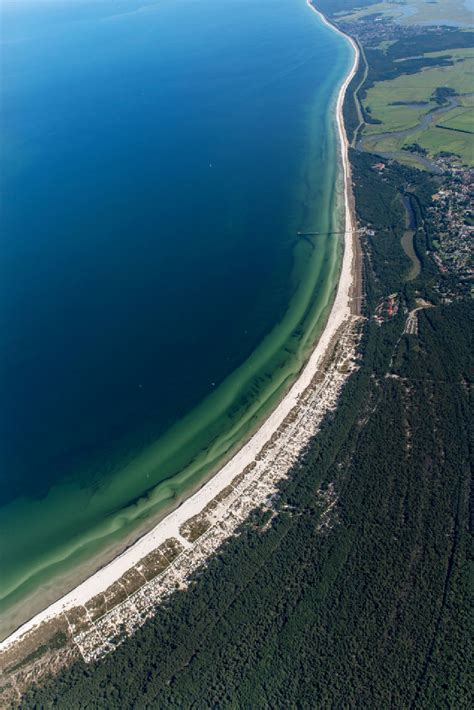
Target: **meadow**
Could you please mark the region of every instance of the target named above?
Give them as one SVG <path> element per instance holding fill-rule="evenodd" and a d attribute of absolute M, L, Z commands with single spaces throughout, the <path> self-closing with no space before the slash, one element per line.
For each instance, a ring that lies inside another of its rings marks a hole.
<path fill-rule="evenodd" d="M 457 154 L 463 162 L 470 165 L 474 164 L 474 141 L 472 134 L 474 127 L 471 108 L 474 73 L 474 48 L 459 48 L 446 51 L 425 53 L 422 57 L 430 59 L 445 58 L 453 64 L 426 68 L 414 74 L 401 74 L 393 79 L 377 82 L 369 89 L 363 102 L 364 108 L 375 122 L 364 127 L 364 148 L 375 152 L 386 153 L 400 152 L 408 145 L 416 143 L 432 157 L 443 150 Z M 437 90 L 447 87 L 453 96 L 441 99 L 437 95 Z M 437 115 L 432 112 L 442 110 Z"/>
<path fill-rule="evenodd" d="M 403 2 L 382 2 L 371 4 L 364 3 L 362 7 L 356 7 L 353 11 L 340 13 L 344 20 L 355 21 L 375 13 L 407 25 L 439 23 L 462 26 L 472 24 L 472 11 L 468 8 L 463 0 L 444 0 L 436 2 L 427 2 L 427 0 L 407 0 Z"/>

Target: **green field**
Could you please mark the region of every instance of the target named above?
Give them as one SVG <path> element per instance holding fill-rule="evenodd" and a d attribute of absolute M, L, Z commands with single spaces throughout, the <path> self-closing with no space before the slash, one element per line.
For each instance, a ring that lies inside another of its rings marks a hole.
<path fill-rule="evenodd" d="M 450 87 L 459 94 L 465 94 L 473 91 L 474 81 L 474 49 L 463 48 L 441 52 L 429 53 L 423 56 L 430 57 L 451 56 L 455 62 L 454 66 L 425 69 L 416 74 L 408 75 L 402 75 L 392 80 L 379 82 L 367 92 L 367 96 L 364 102 L 366 109 L 370 108 L 372 117 L 383 122 L 383 127 L 379 125 L 366 125 L 365 134 L 377 134 L 383 131 L 397 131 L 416 126 L 420 121 L 422 116 L 438 106 L 431 97 L 438 87 Z M 392 105 L 396 102 L 418 103 L 427 101 L 427 105 L 416 108 L 404 105 Z"/>
<path fill-rule="evenodd" d="M 397 18 L 402 16 L 399 6 L 385 2 L 381 2 L 366 7 L 362 7 L 349 12 L 343 11 L 336 13 L 337 18 L 346 21 L 356 21 L 372 14 L 379 13 L 387 17 Z"/>
<path fill-rule="evenodd" d="M 437 122 L 437 126 L 442 126 L 449 129 L 468 132 L 474 134 L 474 116 L 472 107 L 460 106 L 447 113 L 444 117 Z"/>
<path fill-rule="evenodd" d="M 431 157 L 442 151 L 449 152 L 459 156 L 462 162 L 468 165 L 474 165 L 474 143 L 473 136 L 465 133 L 450 131 L 435 127 L 428 130 L 413 131 L 409 140 L 401 138 L 393 138 L 381 140 L 372 140 L 365 144 L 365 148 L 370 152 L 383 153 L 395 153 L 397 158 L 406 164 L 420 167 L 420 163 L 413 154 L 403 150 L 403 147 L 410 143 L 416 143 L 426 150 Z"/>
<path fill-rule="evenodd" d="M 403 24 L 440 24 L 444 22 L 461 25 L 472 25 L 473 21 L 472 13 L 464 4 L 464 0 L 419 0 L 406 0 L 399 2 L 382 2 L 355 10 L 351 12 L 338 14 L 346 20 L 353 21 L 375 13 L 379 13 L 386 17 L 391 18 Z"/>
<path fill-rule="evenodd" d="M 474 165 L 474 136 L 469 134 L 474 131 L 472 107 L 473 97 L 465 94 L 472 93 L 474 82 L 474 48 L 464 48 L 439 52 L 429 53 L 423 56 L 435 58 L 448 55 L 455 61 L 453 66 L 426 68 L 415 74 L 401 75 L 391 80 L 378 82 L 369 89 L 363 103 L 371 117 L 382 122 L 377 124 L 369 124 L 364 127 L 363 137 L 371 139 L 365 142 L 365 149 L 382 153 L 402 151 L 403 147 L 416 142 L 432 156 L 441 151 L 455 152 L 467 164 Z M 448 87 L 457 93 L 456 100 L 460 105 L 434 117 L 431 123 L 428 122 L 429 114 L 440 107 L 434 99 L 434 93 L 438 87 Z M 409 134 L 399 134 L 407 130 Z M 458 129 L 449 131 L 445 128 Z"/>

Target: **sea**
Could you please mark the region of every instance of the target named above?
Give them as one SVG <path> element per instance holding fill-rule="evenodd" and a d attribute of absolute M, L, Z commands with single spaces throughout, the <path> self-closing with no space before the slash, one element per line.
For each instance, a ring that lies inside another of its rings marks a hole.
<path fill-rule="evenodd" d="M 329 27 L 300 0 L 0 0 L 0 404 L 0 634 L 4 635 L 130 543 L 205 481 L 259 424 L 298 375 L 327 318 L 337 283 L 343 245 L 341 206 L 342 183 L 335 115 L 336 95 L 354 58 L 348 41 Z"/>

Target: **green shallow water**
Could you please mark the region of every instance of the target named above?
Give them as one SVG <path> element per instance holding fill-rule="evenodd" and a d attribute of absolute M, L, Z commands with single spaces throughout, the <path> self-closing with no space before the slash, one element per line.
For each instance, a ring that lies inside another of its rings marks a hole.
<path fill-rule="evenodd" d="M 157 339 L 147 323 L 156 352 L 166 349 L 168 341 L 179 338 L 185 358 L 160 370 L 162 379 L 169 379 L 169 400 L 181 403 L 181 412 L 168 416 L 165 404 L 130 435 L 112 437 L 93 455 L 67 458 L 61 474 L 49 477 L 47 466 L 38 490 L 26 483 L 0 507 L 1 570 L 0 607 L 3 617 L 45 587 L 48 601 L 68 587 L 71 571 L 104 559 L 126 539 L 136 536 L 196 487 L 235 449 L 275 405 L 301 369 L 327 317 L 337 284 L 343 240 L 332 233 L 341 227 L 341 185 L 334 116 L 336 93 L 351 63 L 351 51 L 345 40 L 323 25 L 303 3 L 285 0 L 274 3 L 230 3 L 223 12 L 222 4 L 208 0 L 202 3 L 166 4 L 167 12 L 154 15 L 155 3 L 133 3 L 133 18 L 154 29 L 160 38 L 172 33 L 188 21 L 183 9 L 201 11 L 192 17 L 192 36 L 171 52 L 175 62 L 183 62 L 183 52 L 189 51 L 195 72 L 193 88 L 194 110 L 199 112 L 200 88 L 206 84 L 210 67 L 220 60 L 222 72 L 242 71 L 238 56 L 203 53 L 203 41 L 211 23 L 221 42 L 253 25 L 247 50 L 262 56 L 259 79 L 266 92 L 266 105 L 276 94 L 279 116 L 265 115 L 266 129 L 255 136 L 248 128 L 235 138 L 238 128 L 254 121 L 247 82 L 237 83 L 221 99 L 239 107 L 239 121 L 233 126 L 235 150 L 248 153 L 241 184 L 251 184 L 250 202 L 265 205 L 266 211 L 256 215 L 258 229 L 266 236 L 259 248 L 261 271 L 252 278 L 268 287 L 254 308 L 235 289 L 234 298 L 240 305 L 239 324 L 247 324 L 241 339 L 258 316 L 262 327 L 253 329 L 253 342 L 240 345 L 234 334 L 235 322 L 225 320 L 225 290 L 211 289 L 193 294 L 194 298 L 207 298 L 209 313 L 223 312 L 222 327 L 200 348 L 199 333 L 209 328 L 207 321 L 196 322 L 180 333 L 180 323 Z M 253 255 L 245 238 L 250 228 L 239 221 L 246 204 L 234 185 L 236 158 L 233 154 L 222 199 L 229 199 L 237 256 L 243 264 Z M 227 337 L 234 359 L 220 375 L 199 390 L 206 359 L 221 361 L 220 349 Z M 172 196 L 182 190 L 182 173 L 178 173 L 173 187 L 168 176 L 163 177 Z M 220 264 L 196 263 L 193 270 L 211 275 Z M 87 27 L 110 20 L 109 15 L 91 18 L 85 2 Z M 306 239 L 296 237 L 298 230 L 319 231 L 325 234 Z M 265 165 L 259 163 L 271 155 L 273 163 L 267 166 L 272 192 L 267 189 Z M 214 218 L 215 191 L 207 205 L 199 205 Z M 250 274 L 247 289 L 245 279 L 238 284 L 243 293 L 254 288 Z M 291 66 L 286 51 L 279 51 L 283 38 L 291 48 Z M 56 430 L 45 435 L 54 441 L 65 434 Z M 28 606 L 29 611 L 41 605 L 39 594 Z M 208 262 L 219 247 L 218 242 L 209 246 Z M 195 249 L 189 238 L 183 242 L 183 249 Z M 215 119 L 220 99 L 213 94 Z M 203 113 L 209 97 L 203 87 Z M 205 128 L 194 127 L 196 141 Z M 126 23 L 117 34 L 132 32 Z M 221 143 L 221 161 L 225 164 L 226 152 Z M 49 33 L 52 19 L 44 18 Z M 277 259 L 272 250 L 282 247 Z M 164 67 L 163 82 L 170 68 Z M 86 41 L 96 41 L 93 32 Z M 70 71 L 79 71 L 72 61 Z M 182 136 L 173 138 L 180 146 Z M 238 42 L 234 51 L 243 51 Z"/>

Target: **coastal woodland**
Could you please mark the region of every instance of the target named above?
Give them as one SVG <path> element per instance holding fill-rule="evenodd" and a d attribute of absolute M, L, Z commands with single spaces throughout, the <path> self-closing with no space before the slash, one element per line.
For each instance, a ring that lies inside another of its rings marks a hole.
<path fill-rule="evenodd" d="M 109 655 L 95 664 L 76 663 L 22 696 L 21 708 L 469 708 L 474 690 L 470 570 L 473 561 L 470 463 L 472 459 L 473 306 L 467 281 L 435 260 L 437 222 L 431 218 L 432 196 L 442 187 L 443 174 L 420 164 L 400 161 L 359 149 L 353 135 L 361 128 L 356 93 L 367 91 L 378 78 L 399 71 L 399 58 L 414 55 L 418 40 L 433 51 L 435 44 L 429 32 L 419 32 L 419 39 L 403 37 L 383 56 L 367 51 L 368 74 L 361 65 L 346 99 L 345 114 L 350 139 L 355 202 L 363 249 L 364 328 L 357 369 L 344 388 L 339 405 L 281 487 L 274 514 L 259 509 L 193 579 L 188 590 L 174 593 L 151 621 Z M 472 33 L 446 30 L 444 47 L 463 47 L 472 39 Z M 357 4 L 351 0 L 320 0 L 321 10 L 344 11 Z M 407 229 L 407 199 L 411 209 L 411 252 L 401 246 Z M 427 64 L 422 57 L 405 66 L 414 73 Z M 410 272 L 411 260 L 416 260 L 417 270 Z"/>

